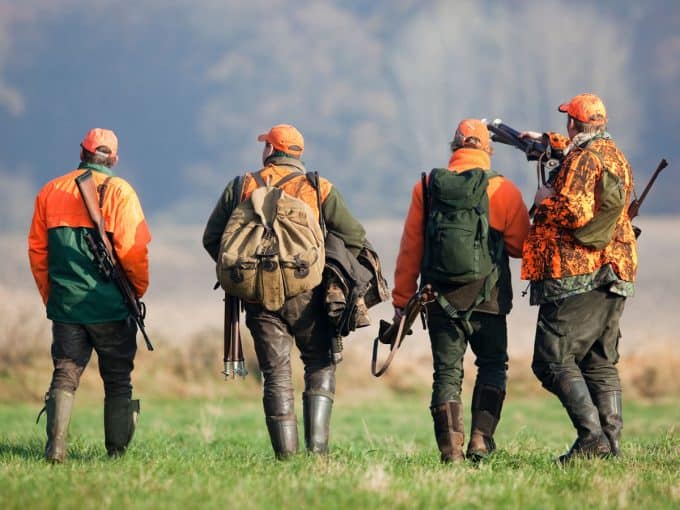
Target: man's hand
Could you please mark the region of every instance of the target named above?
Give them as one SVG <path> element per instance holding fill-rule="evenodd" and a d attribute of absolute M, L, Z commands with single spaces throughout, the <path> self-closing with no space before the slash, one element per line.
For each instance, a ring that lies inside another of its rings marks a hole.
<path fill-rule="evenodd" d="M 541 186 L 536 192 L 534 200 L 534 206 L 538 207 L 545 199 L 549 197 L 554 195 L 554 191 L 552 187 L 548 186 Z"/>
<path fill-rule="evenodd" d="M 542 140 L 543 138 L 543 134 L 541 133 L 536 132 L 532 131 L 524 131 L 520 133 L 519 137 L 522 138 L 529 138 L 535 140 Z"/>

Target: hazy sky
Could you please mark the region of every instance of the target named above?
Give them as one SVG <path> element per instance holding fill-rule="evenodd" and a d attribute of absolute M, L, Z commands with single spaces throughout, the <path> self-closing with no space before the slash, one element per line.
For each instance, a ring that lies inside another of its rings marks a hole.
<path fill-rule="evenodd" d="M 447 163 L 447 144 L 458 120 L 464 117 L 500 117 L 519 128 L 563 130 L 565 117 L 555 111 L 556 105 L 583 91 L 597 92 L 608 105 L 611 131 L 629 157 L 641 186 L 661 156 L 676 160 L 680 107 L 680 3 L 673 1 L 636 1 L 586 2 L 559 0 L 525 1 L 417 1 L 403 0 L 349 1 L 87 0 L 0 0 L 0 232 L 28 230 L 34 194 L 46 180 L 76 167 L 80 141 L 87 130 L 94 126 L 114 129 L 119 136 L 121 161 L 116 171 L 136 186 L 152 226 L 174 223 L 195 224 L 204 222 L 225 182 L 238 172 L 259 167 L 261 148 L 255 137 L 275 123 L 295 123 L 306 137 L 305 162 L 335 182 L 360 218 L 403 218 L 418 172 Z M 497 147 L 494 167 L 520 184 L 528 202 L 533 198 L 534 169 L 510 148 Z M 680 184 L 674 161 L 650 199 L 648 212 L 680 212 L 672 187 Z"/>

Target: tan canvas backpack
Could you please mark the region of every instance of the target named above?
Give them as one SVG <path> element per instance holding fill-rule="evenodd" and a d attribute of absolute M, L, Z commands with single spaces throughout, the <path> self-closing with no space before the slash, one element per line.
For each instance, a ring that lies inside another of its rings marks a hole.
<path fill-rule="evenodd" d="M 267 310 L 276 311 L 282 307 L 286 299 L 312 289 L 321 283 L 325 260 L 324 237 L 315 213 L 305 202 L 284 192 L 279 187 L 282 183 L 298 176 L 294 174 L 285 177 L 274 185 L 263 185 L 261 178 L 256 180 L 258 186 L 248 199 L 238 204 L 233 211 L 222 236 L 217 264 L 217 277 L 223 289 L 231 295 L 245 300 L 262 304 Z"/>

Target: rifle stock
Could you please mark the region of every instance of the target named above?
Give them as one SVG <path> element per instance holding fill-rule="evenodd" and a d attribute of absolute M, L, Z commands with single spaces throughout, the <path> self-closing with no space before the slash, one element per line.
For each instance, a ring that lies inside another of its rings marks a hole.
<path fill-rule="evenodd" d="M 118 261 L 114 249 L 106 232 L 99 202 L 99 198 L 91 170 L 87 170 L 74 179 L 75 181 L 94 227 L 94 237 L 90 232 L 86 232 L 84 237 L 99 269 L 105 278 L 113 282 L 121 293 L 130 312 L 143 336 L 148 350 L 153 351 L 154 349 L 146 332 L 144 320 L 146 315 L 146 306 L 137 296 L 124 270 Z"/>

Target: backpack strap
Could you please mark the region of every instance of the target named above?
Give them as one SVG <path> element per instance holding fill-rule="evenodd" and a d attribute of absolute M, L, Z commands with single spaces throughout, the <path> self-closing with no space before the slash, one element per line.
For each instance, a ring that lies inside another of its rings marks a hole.
<path fill-rule="evenodd" d="M 266 183 L 263 178 L 260 171 L 251 174 L 257 185 L 257 187 L 265 187 Z"/>
<path fill-rule="evenodd" d="M 276 187 L 280 187 L 284 184 L 298 177 L 304 175 L 300 172 L 294 171 L 283 177 L 272 186 Z"/>
<path fill-rule="evenodd" d="M 317 198 L 317 205 L 319 212 L 319 222 L 323 236 L 326 237 L 327 233 L 324 215 L 323 214 L 321 198 L 320 191 L 320 178 L 317 170 L 313 172 L 308 172 L 305 174 L 307 179 L 314 189 L 315 189 Z"/>

